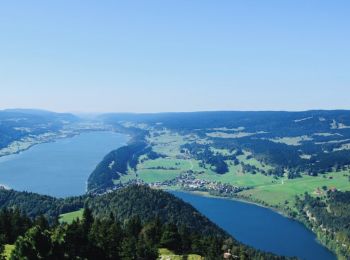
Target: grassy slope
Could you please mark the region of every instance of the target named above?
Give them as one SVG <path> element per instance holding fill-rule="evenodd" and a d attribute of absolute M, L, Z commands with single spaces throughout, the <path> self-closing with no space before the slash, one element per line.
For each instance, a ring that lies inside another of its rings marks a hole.
<path fill-rule="evenodd" d="M 191 167 L 190 163 L 186 160 L 173 158 L 161 158 L 154 160 L 147 160 L 142 163 L 137 167 L 137 171 L 140 178 L 147 182 L 152 182 L 163 181 L 175 178 L 182 172 L 190 169 Z M 161 167 L 163 169 L 154 169 L 157 167 Z"/>
<path fill-rule="evenodd" d="M 273 167 L 269 165 L 265 164 L 263 164 L 259 161 L 254 158 L 247 159 L 247 155 L 248 156 L 252 154 L 244 150 L 244 154 L 242 155 L 237 156 L 237 158 L 239 161 L 245 163 L 243 164 L 248 164 L 257 167 L 259 169 L 267 171 L 271 169 L 273 169 Z"/>
<path fill-rule="evenodd" d="M 165 248 L 160 248 L 159 251 L 159 259 L 177 260 L 181 260 L 185 259 L 190 260 L 200 260 L 203 258 L 199 255 L 194 254 L 186 255 L 177 255 L 173 252 Z"/>
<path fill-rule="evenodd" d="M 62 223 L 64 222 L 70 224 L 74 220 L 80 218 L 81 220 L 83 213 L 83 209 L 81 209 L 79 210 L 63 214 L 62 213 L 59 217 L 59 221 Z"/>
<path fill-rule="evenodd" d="M 156 182 L 160 182 L 173 179 L 178 176 L 183 172 L 191 169 L 192 165 L 189 160 L 182 159 L 176 158 L 180 153 L 180 146 L 186 142 L 183 136 L 169 132 L 170 131 L 164 131 L 161 135 L 152 137 L 148 140 L 152 145 L 153 150 L 158 153 L 166 156 L 166 158 L 161 158 L 154 160 L 148 160 L 144 157 L 141 158 L 142 162 L 139 163 L 137 167 L 137 171 L 129 170 L 128 175 L 122 176 L 119 181 L 125 182 L 135 178 L 136 178 L 136 172 L 139 178 L 148 183 Z M 161 169 L 154 169 L 157 167 L 161 167 Z"/>

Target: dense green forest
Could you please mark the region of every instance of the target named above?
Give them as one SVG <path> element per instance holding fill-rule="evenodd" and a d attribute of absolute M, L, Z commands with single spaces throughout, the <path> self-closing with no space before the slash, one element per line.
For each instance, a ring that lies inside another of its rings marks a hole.
<path fill-rule="evenodd" d="M 227 236 L 227 234 L 198 212 L 189 204 L 185 203 L 181 200 L 170 194 L 161 190 L 153 190 L 145 186 L 132 186 L 120 190 L 115 193 L 111 193 L 101 196 L 91 197 L 87 199 L 87 205 L 92 208 L 95 215 L 99 217 L 108 217 L 108 212 L 113 212 L 120 221 L 130 218 L 132 216 L 139 216 L 144 221 L 148 221 L 155 218 L 159 218 L 163 223 L 173 223 L 177 225 L 185 224 L 189 228 L 194 231 L 199 230 L 204 234 L 217 234 L 223 236 Z"/>
<path fill-rule="evenodd" d="M 35 218 L 41 215 L 45 216 L 50 223 L 54 223 L 57 219 L 60 214 L 73 211 L 82 208 L 86 199 L 85 196 L 66 198 L 67 199 L 59 199 L 52 197 L 44 195 L 40 195 L 35 193 L 25 192 L 18 192 L 18 191 L 2 189 L 0 187 L 0 209 L 14 209 L 16 208 L 26 215 L 31 218 Z"/>
<path fill-rule="evenodd" d="M 350 192 L 344 192 L 337 191 L 333 192 L 328 192 L 325 197 L 313 197 L 306 193 L 304 198 L 298 198 L 296 203 L 298 210 L 301 214 L 302 220 L 313 229 L 316 231 L 321 240 L 340 255 L 344 256 L 348 260 L 350 257 Z"/>
<path fill-rule="evenodd" d="M 168 193 L 158 190 L 153 190 L 147 187 L 134 185 L 105 195 L 77 197 L 64 199 L 56 199 L 31 193 L 1 190 L 0 194 L 1 204 L 0 223 L 1 245 L 14 243 L 15 248 L 12 254 L 12 259 L 22 259 L 26 256 L 30 259 L 156 259 L 158 255 L 158 248 L 168 248 L 180 254 L 195 253 L 204 256 L 208 259 L 221 259 L 224 250 L 232 249 L 232 253 L 236 255 L 241 259 L 285 259 L 243 245 L 236 241 L 188 204 Z M 57 219 L 59 214 L 75 210 L 85 206 L 85 212 L 82 220 L 77 220 L 70 224 L 58 223 Z"/>

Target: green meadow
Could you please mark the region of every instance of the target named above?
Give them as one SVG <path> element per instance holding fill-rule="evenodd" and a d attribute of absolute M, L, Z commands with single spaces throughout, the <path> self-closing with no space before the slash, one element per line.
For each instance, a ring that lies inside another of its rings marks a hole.
<path fill-rule="evenodd" d="M 349 172 L 333 172 L 324 175 L 314 176 L 310 176 L 304 175 L 303 177 L 294 179 L 279 179 L 275 182 L 270 184 L 264 184 L 255 186 L 253 189 L 243 191 L 239 193 L 239 196 L 250 199 L 256 201 L 262 201 L 272 206 L 282 206 L 286 201 L 293 202 L 296 196 L 302 195 L 306 192 L 316 196 L 322 196 L 323 191 L 322 187 L 325 186 L 326 189 L 330 189 L 335 188 L 341 191 L 350 191 L 350 183 L 348 177 Z"/>
<path fill-rule="evenodd" d="M 83 209 L 81 209 L 79 210 L 63 214 L 62 213 L 59 217 L 59 221 L 62 223 L 67 223 L 69 224 L 73 222 L 73 220 L 80 219 L 82 218 L 83 214 Z"/>
<path fill-rule="evenodd" d="M 168 131 L 165 131 L 161 132 L 157 132 L 156 131 L 157 135 L 154 135 L 148 139 L 149 143 L 153 144 L 152 145 L 152 149 L 156 152 L 170 157 L 176 157 L 180 152 L 180 147 L 181 145 L 186 143 L 185 138 L 184 136 Z"/>
<path fill-rule="evenodd" d="M 138 177 L 147 183 L 157 182 L 161 182 L 173 179 L 180 175 L 180 172 L 176 170 L 149 170 L 145 169 L 147 170 L 139 170 L 138 173 Z"/>
<path fill-rule="evenodd" d="M 191 167 L 189 160 L 172 158 L 157 158 L 159 159 L 151 160 L 147 160 L 142 163 L 139 163 L 137 167 L 139 169 L 147 169 L 160 167 L 165 169 L 168 168 L 176 168 L 176 170 L 185 171 L 190 169 Z"/>

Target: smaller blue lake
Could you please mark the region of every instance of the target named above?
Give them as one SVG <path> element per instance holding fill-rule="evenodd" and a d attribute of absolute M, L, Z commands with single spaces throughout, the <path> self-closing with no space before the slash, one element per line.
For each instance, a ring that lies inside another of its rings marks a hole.
<path fill-rule="evenodd" d="M 290 256 L 296 256 L 301 259 L 310 260 L 334 260 L 337 258 L 328 249 L 323 246 L 316 240 L 316 236 L 301 223 L 285 217 L 270 209 L 248 203 L 232 200 L 205 197 L 193 194 L 181 192 L 170 192 L 192 205 L 203 214 L 238 240 L 243 243 L 259 249 L 281 255 Z"/>
<path fill-rule="evenodd" d="M 0 158 L 0 184 L 7 186 L 15 190 L 23 191 L 27 191 L 59 197 L 64 197 L 84 194 L 86 191 L 86 186 L 87 180 L 90 174 L 107 153 L 125 144 L 128 140 L 127 136 L 112 132 L 87 132 L 70 138 L 60 139 L 54 142 L 38 144 L 23 152 L 3 157 Z"/>

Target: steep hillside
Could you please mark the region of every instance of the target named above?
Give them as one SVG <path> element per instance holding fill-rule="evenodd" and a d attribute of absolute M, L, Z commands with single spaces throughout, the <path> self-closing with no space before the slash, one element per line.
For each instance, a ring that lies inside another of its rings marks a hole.
<path fill-rule="evenodd" d="M 299 210 L 301 220 L 314 230 L 315 230 L 319 238 L 339 255 L 346 259 L 350 259 L 350 192 L 341 192 L 337 191 L 335 192 L 329 192 L 323 196 L 320 196 L 315 198 L 306 193 L 304 197 L 298 199 L 296 204 Z"/>

